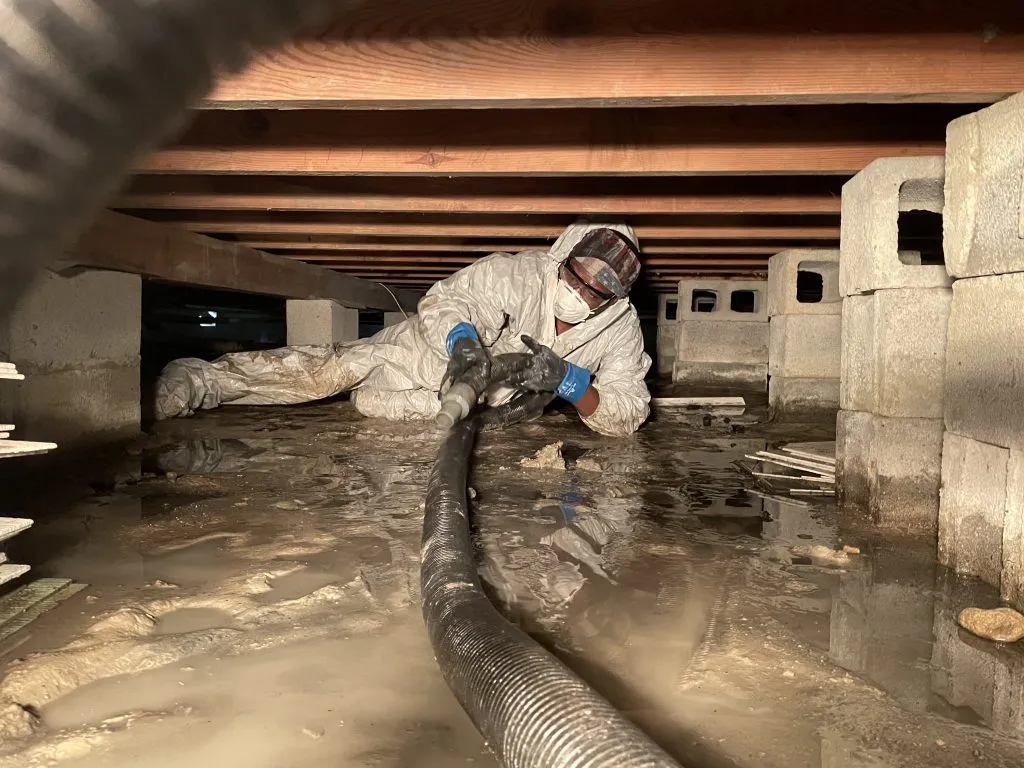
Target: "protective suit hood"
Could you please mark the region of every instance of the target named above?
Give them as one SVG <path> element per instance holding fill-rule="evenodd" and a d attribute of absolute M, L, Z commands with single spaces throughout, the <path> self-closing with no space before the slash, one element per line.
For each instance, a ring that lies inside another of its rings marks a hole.
<path fill-rule="evenodd" d="M 612 229 L 619 232 L 625 236 L 639 249 L 639 242 L 634 229 L 630 226 L 621 222 L 592 222 L 585 219 L 581 219 L 567 228 L 556 240 L 549 250 L 549 256 L 554 265 L 559 265 L 568 258 L 572 250 L 588 232 L 596 229 L 605 228 Z"/>

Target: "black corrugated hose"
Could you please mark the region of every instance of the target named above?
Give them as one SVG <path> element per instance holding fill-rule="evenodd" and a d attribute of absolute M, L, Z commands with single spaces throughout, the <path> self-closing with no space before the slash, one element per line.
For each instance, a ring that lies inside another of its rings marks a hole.
<path fill-rule="evenodd" d="M 678 768 L 678 764 L 596 692 L 543 647 L 500 615 L 481 589 L 469 525 L 466 491 L 468 465 L 477 431 L 491 419 L 510 424 L 516 416 L 534 414 L 538 402 L 524 401 L 497 413 L 474 416 L 453 426 L 443 444 L 428 483 L 421 555 L 421 606 L 437 661 L 448 684 L 505 768 Z"/>

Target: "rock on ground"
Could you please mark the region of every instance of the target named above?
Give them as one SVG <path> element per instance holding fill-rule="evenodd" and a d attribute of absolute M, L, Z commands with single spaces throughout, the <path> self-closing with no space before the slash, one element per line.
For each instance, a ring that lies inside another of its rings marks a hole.
<path fill-rule="evenodd" d="M 1010 608 L 1004 607 L 995 609 L 987 610 L 976 608 L 969 608 L 962 611 L 958 619 L 960 626 L 972 633 L 981 637 L 999 642 L 1012 643 L 1024 639 L 1024 615 Z"/>
<path fill-rule="evenodd" d="M 540 450 L 532 457 L 523 459 L 520 463 L 522 467 L 532 469 L 550 469 L 564 471 L 566 467 L 565 460 L 561 453 L 564 442 L 559 441 L 546 446 Z"/>

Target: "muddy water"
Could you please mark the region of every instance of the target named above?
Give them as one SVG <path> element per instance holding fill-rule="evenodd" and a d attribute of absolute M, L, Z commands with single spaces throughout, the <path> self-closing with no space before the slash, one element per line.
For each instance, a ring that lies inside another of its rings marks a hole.
<path fill-rule="evenodd" d="M 1019 766 L 1024 758 L 1024 669 L 1019 652 L 964 637 L 954 618 L 964 605 L 994 605 L 995 594 L 954 580 L 935 566 L 930 542 L 880 538 L 868 525 L 824 502 L 772 497 L 739 464 L 745 454 L 787 441 L 831 439 L 827 424 L 766 425 L 758 408 L 743 414 L 666 412 L 628 441 L 594 436 L 565 413 L 480 439 L 471 475 L 475 532 L 485 588 L 504 613 L 557 653 L 688 766 Z M 20 545 L 41 573 L 89 582 L 90 588 L 7 643 L 0 693 L 0 766 L 372 766 L 421 768 L 496 764 L 438 675 L 418 615 L 418 557 L 423 491 L 439 438 L 422 425 L 362 421 L 345 403 L 288 409 L 230 409 L 163 426 L 148 440 L 143 462 L 150 475 L 140 483 L 92 495 L 46 519 Z M 524 469 L 518 462 L 556 440 L 565 442 L 566 469 Z M 814 556 L 845 544 L 861 550 L 843 559 Z"/>

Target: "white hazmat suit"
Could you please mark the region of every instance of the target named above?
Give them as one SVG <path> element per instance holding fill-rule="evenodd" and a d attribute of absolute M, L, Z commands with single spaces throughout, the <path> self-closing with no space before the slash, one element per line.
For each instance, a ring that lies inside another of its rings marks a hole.
<path fill-rule="evenodd" d="M 632 434 L 648 417 L 650 396 L 644 380 L 652 361 L 645 350 L 637 313 L 628 299 L 618 299 L 599 313 L 556 337 L 553 306 L 559 266 L 587 231 L 601 227 L 616 229 L 637 244 L 635 233 L 627 225 L 580 222 L 568 228 L 547 252 L 540 250 L 491 254 L 433 286 L 419 304 L 418 314 L 363 341 L 324 347 L 287 347 L 275 350 L 226 354 L 212 363 L 190 358 L 173 361 L 161 372 L 156 395 L 157 418 L 169 418 L 228 403 L 242 405 L 281 405 L 313 401 L 351 390 L 353 404 L 363 415 L 394 420 L 432 419 L 440 407 L 437 393 L 448 363 L 446 341 L 449 333 L 458 323 L 471 322 L 492 355 L 529 351 L 519 337 L 529 335 L 566 360 L 589 370 L 601 401 L 595 412 L 582 420 L 595 431 L 612 437 Z M 503 402 L 514 393 L 506 389 L 487 394 L 492 405 Z"/>

